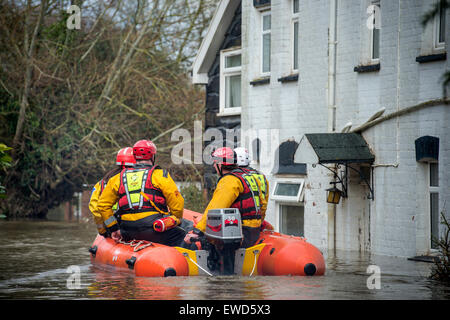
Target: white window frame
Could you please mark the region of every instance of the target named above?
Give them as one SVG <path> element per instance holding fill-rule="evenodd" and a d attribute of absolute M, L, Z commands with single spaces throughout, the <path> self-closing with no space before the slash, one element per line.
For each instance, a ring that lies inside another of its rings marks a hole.
<path fill-rule="evenodd" d="M 262 76 L 270 76 L 272 66 L 271 63 L 271 58 L 272 38 L 271 32 L 272 26 L 272 19 L 271 10 L 266 10 L 268 11 L 261 12 L 260 18 L 261 26 L 260 31 L 261 29 L 261 55 L 260 72 Z M 270 41 L 269 62 L 269 70 L 268 72 L 264 72 L 264 36 L 265 35 L 267 34 L 271 35 L 270 36 Z M 271 26 L 269 30 L 263 30 L 264 28 L 264 17 L 266 16 L 269 15 L 271 20 Z"/>
<path fill-rule="evenodd" d="M 226 102 L 226 98 L 225 81 L 227 76 L 241 75 L 241 81 L 242 79 L 242 61 L 241 66 L 237 67 L 225 68 L 225 59 L 230 56 L 241 55 L 241 60 L 242 58 L 241 52 L 242 54 L 241 48 L 237 49 L 236 48 L 229 50 L 222 50 L 220 53 L 220 81 L 219 104 L 219 112 L 218 116 L 231 115 L 237 115 L 241 114 L 242 100 L 242 81 L 241 84 L 241 106 L 237 107 L 227 108 L 225 106 Z"/>
<path fill-rule="evenodd" d="M 280 179 L 275 181 L 275 184 L 272 190 L 271 199 L 272 199 L 278 202 L 282 202 L 287 204 L 290 203 L 299 203 L 303 201 L 304 195 L 304 190 L 305 180 L 303 179 Z M 295 184 L 300 185 L 299 190 L 296 196 L 290 196 L 276 195 L 275 192 L 277 189 L 278 184 L 281 184 Z"/>
<path fill-rule="evenodd" d="M 378 48 L 379 52 L 378 53 L 378 58 L 374 58 L 373 56 L 374 46 L 374 32 L 376 29 L 375 25 L 374 25 L 373 29 L 370 30 L 369 35 L 370 44 L 369 47 L 370 53 L 369 51 L 370 60 L 372 63 L 376 63 L 380 61 L 381 47 L 381 39 L 379 36 L 379 43 Z M 370 2 L 370 5 L 378 6 L 379 8 L 380 19 L 381 21 L 381 1 L 379 0 L 375 0 Z M 379 22 L 380 26 L 379 31 L 379 35 L 381 35 L 381 22 L 380 20 Z M 376 13 L 374 13 L 374 17 L 376 17 Z"/>
<path fill-rule="evenodd" d="M 292 0 L 291 3 L 291 11 L 292 15 L 291 22 L 291 72 L 294 73 L 298 73 L 299 67 L 299 32 L 300 34 L 299 25 L 299 15 L 300 10 L 297 11 L 299 12 L 294 12 L 294 1 L 296 0 Z M 296 22 L 298 26 L 297 43 L 297 47 L 296 49 L 295 46 L 295 24 Z M 297 67 L 296 69 L 295 67 L 295 52 L 297 48 Z M 300 0 L 298 0 L 299 9 L 300 7 Z"/>
<path fill-rule="evenodd" d="M 444 38 L 444 42 L 439 42 L 440 30 L 441 15 L 440 13 L 441 9 L 439 6 L 439 11 L 434 20 L 433 31 L 433 49 L 436 50 L 444 50 L 445 48 L 445 40 Z M 439 3 L 439 0 L 437 0 L 437 3 Z M 446 23 L 447 25 L 447 21 L 445 21 Z"/>
<path fill-rule="evenodd" d="M 431 237 L 432 235 L 431 231 L 433 220 L 432 222 L 431 201 L 431 194 L 438 194 L 438 196 L 440 196 L 440 192 L 439 171 L 439 163 L 437 162 L 429 162 L 427 166 L 428 174 L 427 172 L 428 180 L 428 200 L 429 216 L 430 225 L 429 229 L 430 235 L 429 239 L 430 247 L 431 249 L 432 243 Z M 431 186 L 431 165 L 435 163 L 438 167 L 438 185 L 436 186 Z M 440 221 L 440 215 L 439 200 L 438 203 L 438 221 Z M 440 236 L 439 229 L 439 222 L 438 225 L 438 237 Z"/>

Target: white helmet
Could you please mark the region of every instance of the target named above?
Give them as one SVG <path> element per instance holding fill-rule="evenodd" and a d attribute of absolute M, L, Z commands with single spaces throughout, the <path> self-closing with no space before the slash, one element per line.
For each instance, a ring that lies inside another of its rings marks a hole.
<path fill-rule="evenodd" d="M 248 166 L 250 161 L 249 158 L 249 153 L 247 149 L 243 147 L 237 147 L 239 148 L 235 148 L 234 151 L 236 153 L 237 159 L 237 165 L 240 166 Z"/>

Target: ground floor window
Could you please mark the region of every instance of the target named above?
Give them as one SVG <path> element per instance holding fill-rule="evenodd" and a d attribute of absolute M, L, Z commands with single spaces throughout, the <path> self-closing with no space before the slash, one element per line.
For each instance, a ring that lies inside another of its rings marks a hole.
<path fill-rule="evenodd" d="M 304 206 L 299 206 L 279 204 L 280 220 L 280 232 L 284 234 L 299 236 L 304 236 Z"/>
<path fill-rule="evenodd" d="M 304 183 L 304 179 L 294 179 L 292 180 L 277 180 L 273 189 L 273 194 L 272 192 L 271 198 L 278 201 L 298 203 L 302 200 Z"/>
<path fill-rule="evenodd" d="M 429 163 L 429 181 L 430 203 L 430 223 L 431 231 L 430 229 L 431 239 L 431 248 L 438 248 L 432 239 L 439 240 L 439 222 L 440 218 L 439 209 L 439 176 L 438 163 Z"/>

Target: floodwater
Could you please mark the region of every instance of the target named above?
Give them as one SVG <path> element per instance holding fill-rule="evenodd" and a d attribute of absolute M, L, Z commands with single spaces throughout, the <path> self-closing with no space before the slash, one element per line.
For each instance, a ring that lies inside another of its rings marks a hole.
<path fill-rule="evenodd" d="M 357 252 L 340 252 L 326 257 L 327 270 L 325 275 L 316 277 L 268 276 L 243 277 L 229 276 L 210 277 L 206 276 L 192 277 L 145 278 L 99 270 L 91 265 L 88 250 L 96 235 L 95 225 L 88 222 L 40 221 L 12 221 L 0 220 L 1 243 L 0 248 L 0 299 L 43 299 L 47 300 L 60 299 L 145 299 L 160 300 L 164 299 L 177 300 L 183 299 L 198 300 L 249 300 L 342 299 L 346 300 L 365 299 L 450 299 L 450 288 L 427 278 L 431 269 L 432 263 L 410 261 L 405 258 L 399 258 L 361 254 Z M 380 289 L 368 289 L 367 282 L 372 273 L 367 273 L 368 265 L 377 265 L 380 269 Z M 79 283 L 73 280 L 74 271 L 79 271 Z"/>

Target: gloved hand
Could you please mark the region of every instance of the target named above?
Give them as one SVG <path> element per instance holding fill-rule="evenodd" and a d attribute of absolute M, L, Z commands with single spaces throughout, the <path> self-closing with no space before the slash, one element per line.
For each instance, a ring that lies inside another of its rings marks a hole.
<path fill-rule="evenodd" d="M 191 231 L 187 233 L 184 239 L 185 242 L 189 244 L 193 243 L 194 241 L 199 239 L 199 235 L 194 233 L 192 232 L 194 231 Z"/>
<path fill-rule="evenodd" d="M 118 230 L 111 233 L 111 238 L 117 242 L 119 242 L 122 238 L 120 231 L 121 230 Z"/>
<path fill-rule="evenodd" d="M 273 232 L 274 228 L 270 223 L 265 220 L 264 220 L 261 225 L 260 231 L 261 229 L 261 231 L 266 230 L 272 230 Z"/>

